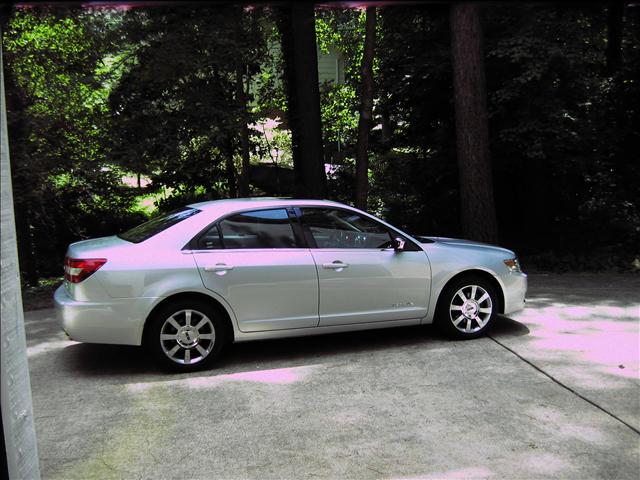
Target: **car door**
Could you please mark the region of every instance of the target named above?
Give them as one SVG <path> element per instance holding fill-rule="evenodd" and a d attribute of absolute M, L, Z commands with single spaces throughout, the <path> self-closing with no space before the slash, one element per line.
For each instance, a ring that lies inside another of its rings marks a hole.
<path fill-rule="evenodd" d="M 299 230 L 294 231 L 286 208 L 274 208 L 238 213 L 219 220 L 195 240 L 194 257 L 205 287 L 219 294 L 229 303 L 235 314 L 241 331 L 250 332 L 296 328 L 315 327 L 318 323 L 318 283 L 315 262 L 308 248 L 301 248 Z"/>
<path fill-rule="evenodd" d="M 405 251 L 395 251 L 392 247 L 392 231 L 379 222 L 351 210 L 332 208 L 309 207 L 298 210 L 306 237 L 318 270 L 319 284 L 319 306 L 320 326 L 337 325 L 418 318 L 423 317 L 427 312 L 430 283 L 430 268 L 426 254 L 417 246 L 407 239 Z"/>

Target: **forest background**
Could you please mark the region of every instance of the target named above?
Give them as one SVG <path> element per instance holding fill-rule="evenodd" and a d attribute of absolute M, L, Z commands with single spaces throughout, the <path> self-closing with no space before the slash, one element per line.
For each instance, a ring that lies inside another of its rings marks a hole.
<path fill-rule="evenodd" d="M 526 271 L 640 271 L 640 209 L 639 205 L 640 155 L 640 7 L 620 2 L 577 4 L 371 4 L 361 7 L 338 4 L 177 5 L 143 3 L 138 6 L 2 7 L 2 40 L 18 244 L 23 283 L 32 288 L 58 282 L 67 244 L 81 239 L 115 234 L 158 214 L 195 201 L 242 196 L 319 196 L 359 206 L 413 234 L 464 237 L 498 243 L 519 252 Z M 317 57 L 335 59 L 337 73 L 334 79 L 320 81 Z"/>

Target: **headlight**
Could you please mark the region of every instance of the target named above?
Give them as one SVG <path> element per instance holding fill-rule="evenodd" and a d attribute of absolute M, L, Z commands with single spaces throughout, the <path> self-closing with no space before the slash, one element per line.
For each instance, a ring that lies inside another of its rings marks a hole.
<path fill-rule="evenodd" d="M 508 259 L 504 260 L 504 264 L 508 267 L 509 271 L 513 273 L 514 272 L 522 273 L 521 267 L 519 262 L 517 258 L 511 258 L 513 259 Z"/>

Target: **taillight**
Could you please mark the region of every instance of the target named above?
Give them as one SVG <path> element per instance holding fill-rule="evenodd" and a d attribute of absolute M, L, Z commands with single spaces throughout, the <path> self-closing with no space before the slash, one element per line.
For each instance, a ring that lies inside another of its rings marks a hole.
<path fill-rule="evenodd" d="M 64 274 L 64 278 L 71 283 L 78 283 L 89 277 L 106 263 L 107 259 L 102 258 L 82 259 L 77 259 L 66 257 L 65 259 Z"/>

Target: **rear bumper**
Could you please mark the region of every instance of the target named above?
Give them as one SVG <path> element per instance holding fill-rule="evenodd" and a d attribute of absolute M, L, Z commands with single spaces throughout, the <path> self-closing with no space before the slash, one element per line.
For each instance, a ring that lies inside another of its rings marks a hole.
<path fill-rule="evenodd" d="M 54 301 L 58 323 L 71 339 L 82 342 L 130 345 L 140 345 L 144 322 L 157 298 L 130 298 L 118 299 L 114 298 L 107 301 L 96 302 L 80 301 L 73 300 L 69 295 L 64 285 L 55 290 Z"/>
<path fill-rule="evenodd" d="M 504 296 L 505 304 L 503 313 L 506 315 L 522 310 L 525 306 L 525 298 L 528 284 L 527 279 L 527 275 L 523 273 L 518 273 L 514 272 L 509 274 L 507 278 L 503 278 L 504 284 Z"/>

